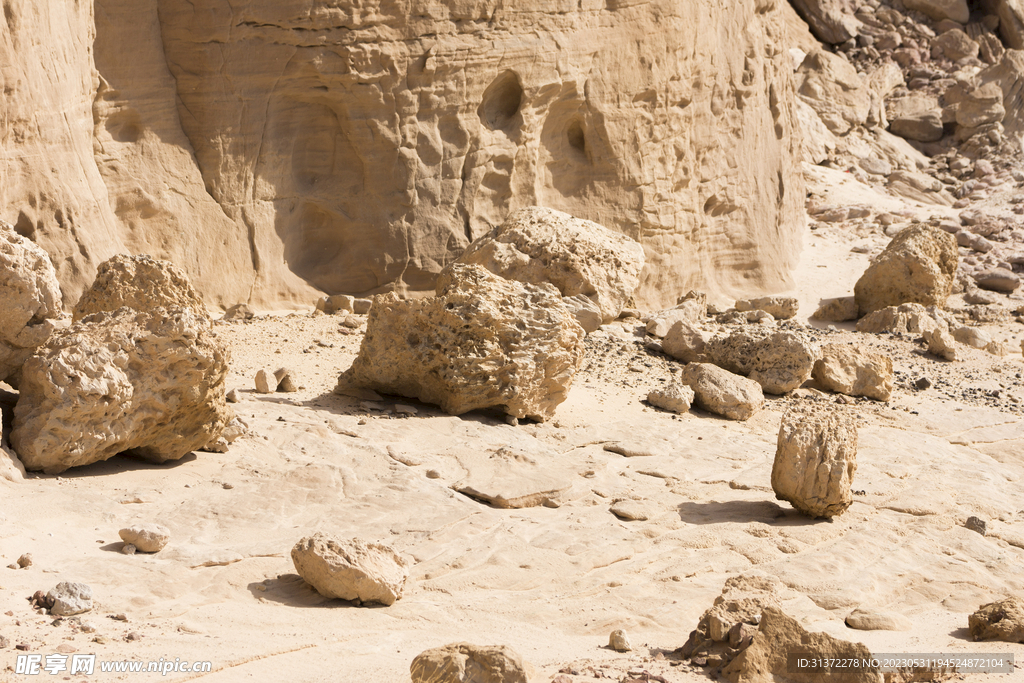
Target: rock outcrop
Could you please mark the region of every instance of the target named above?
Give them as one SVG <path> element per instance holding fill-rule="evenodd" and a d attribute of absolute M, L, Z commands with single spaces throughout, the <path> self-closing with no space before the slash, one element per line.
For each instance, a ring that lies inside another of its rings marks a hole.
<path fill-rule="evenodd" d="M 208 315 L 205 305 L 184 272 L 172 263 L 156 259 L 144 254 L 132 256 L 118 255 L 100 264 L 95 281 L 79 300 L 73 310 L 73 320 L 77 322 L 83 318 L 94 313 L 115 311 L 123 306 L 141 312 L 148 312 L 158 307 L 188 310 L 198 317 L 204 317 Z"/>
<path fill-rule="evenodd" d="M 886 307 L 909 303 L 943 307 L 952 290 L 958 264 L 958 250 L 955 238 L 947 232 L 926 224 L 918 224 L 900 232 L 871 264 L 855 285 L 855 295 L 860 314 L 865 315 Z"/>
<path fill-rule="evenodd" d="M 1024 600 L 1014 597 L 983 605 L 969 617 L 969 630 L 973 640 L 997 640 L 1014 643 L 1024 643 Z"/>
<path fill-rule="evenodd" d="M 501 225 L 474 241 L 458 259 L 458 263 L 479 265 L 504 278 L 532 284 L 548 283 L 554 285 L 564 297 L 586 296 L 598 306 L 605 323 L 615 319 L 631 298 L 639 282 L 644 263 L 644 254 L 641 245 L 628 237 L 611 231 L 593 222 L 579 219 L 559 211 L 537 207 L 527 207 L 511 214 Z"/>
<path fill-rule="evenodd" d="M 454 416 L 479 408 L 497 407 L 514 417 L 546 421 L 565 398 L 582 361 L 584 333 L 552 284 L 533 285 L 504 279 L 476 265 L 453 264 L 438 281 L 436 298 L 402 301 L 392 294 L 377 297 L 368 317 L 367 331 L 355 362 L 340 378 L 336 392 L 343 393 L 354 387 L 411 397 L 437 405 Z"/>
<path fill-rule="evenodd" d="M 737 375 L 710 363 L 690 363 L 680 372 L 680 382 L 690 387 L 694 392 L 697 405 L 710 412 L 735 420 L 747 420 L 760 410 L 764 403 L 764 395 L 758 382 Z"/>
<path fill-rule="evenodd" d="M 840 344 L 829 344 L 822 347 L 822 357 L 815 362 L 812 374 L 813 378 L 824 388 L 839 393 L 851 396 L 864 396 L 887 402 L 892 395 L 894 377 L 892 360 L 887 356 L 864 348 Z"/>
<path fill-rule="evenodd" d="M 376 603 L 389 606 L 401 598 L 408 575 L 408 568 L 404 559 L 389 546 L 375 543 L 366 543 L 357 539 L 349 541 L 338 541 L 320 532 L 302 539 L 291 549 L 291 558 L 298 574 L 324 597 L 366 603 Z"/>
<path fill-rule="evenodd" d="M 799 250 L 803 198 L 791 72 L 780 3 L 752 0 L 733 3 L 613 2 L 596 5 L 422 3 L 316 6 L 297 0 L 230 5 L 212 0 L 107 0 L 69 5 L 10 0 L 0 50 L 9 90 L 2 106 L 11 133 L 2 142 L 3 216 L 51 253 L 70 303 L 90 284 L 99 263 L 116 253 L 148 253 L 181 266 L 210 305 L 296 306 L 326 294 L 430 291 L 440 270 L 514 209 L 540 204 L 597 222 L 643 243 L 649 265 L 638 291 L 638 305 L 661 308 L 694 284 L 735 296 L 785 287 Z"/>
<path fill-rule="evenodd" d="M 415 658 L 410 667 L 411 683 L 528 683 L 526 668 L 519 654 L 505 646 L 479 646 L 466 643 L 455 643 L 425 651 Z"/>
<path fill-rule="evenodd" d="M 856 470 L 857 432 L 855 424 L 850 417 L 832 409 L 790 411 L 783 418 L 778 437 L 777 448 L 771 476 L 771 484 L 777 498 L 788 501 L 799 511 L 811 517 L 833 517 L 841 514 L 853 503 L 851 484 Z"/>
<path fill-rule="evenodd" d="M 188 310 L 159 308 L 145 313 L 125 308 L 92 315 L 53 335 L 24 365 L 11 442 L 27 469 L 58 473 L 70 468 L 103 460 L 125 451 L 142 458 L 158 462 L 177 459 L 214 441 L 234 415 L 226 405 L 224 384 L 228 369 L 228 350 L 210 332 L 210 321 Z"/>
<path fill-rule="evenodd" d="M 52 263 L 46 253 L 31 241 L 16 233 L 12 226 L 0 221 L 0 320 L 4 321 L 0 327 L 0 381 L 6 381 L 17 389 L 23 363 L 45 341 L 56 328 L 56 320 L 63 315 L 60 289 Z"/>

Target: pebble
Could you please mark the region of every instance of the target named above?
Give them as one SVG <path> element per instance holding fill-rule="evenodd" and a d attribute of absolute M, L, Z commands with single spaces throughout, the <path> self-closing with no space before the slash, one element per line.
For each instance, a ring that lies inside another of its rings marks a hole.
<path fill-rule="evenodd" d="M 914 386 L 919 390 L 924 390 L 930 388 L 933 384 L 932 380 L 927 377 L 921 377 L 914 381 Z"/>
<path fill-rule="evenodd" d="M 979 533 L 982 537 L 986 535 L 987 525 L 985 521 L 976 516 L 969 516 L 964 525 L 966 529 Z"/>
<path fill-rule="evenodd" d="M 122 547 L 120 551 L 123 554 L 129 555 L 133 555 L 136 553 L 137 549 L 135 545 L 129 543 L 125 543 Z"/>
<path fill-rule="evenodd" d="M 25 553 L 18 558 L 17 563 L 18 567 L 23 568 L 27 568 L 33 565 L 33 558 L 31 554 Z"/>

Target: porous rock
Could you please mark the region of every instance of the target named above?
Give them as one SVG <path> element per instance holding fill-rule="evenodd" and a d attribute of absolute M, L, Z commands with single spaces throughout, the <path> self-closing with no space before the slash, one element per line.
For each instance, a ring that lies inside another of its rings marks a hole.
<path fill-rule="evenodd" d="M 55 270 L 48 255 L 32 241 L 17 233 L 11 225 L 0 220 L 0 319 L 3 323 L 0 327 L 0 381 L 6 381 L 17 389 L 22 366 L 34 349 L 44 343 L 57 326 L 56 320 L 63 315 L 61 292 Z"/>
<path fill-rule="evenodd" d="M 848 416 L 830 407 L 790 411 L 784 416 L 780 428 L 771 479 L 772 487 L 778 499 L 788 501 L 798 510 L 807 516 L 831 518 L 842 514 L 853 502 L 851 486 L 856 469 L 857 433 L 855 422 Z"/>
<path fill-rule="evenodd" d="M 811 633 L 777 607 L 768 605 L 762 613 L 757 633 L 749 646 L 736 656 L 722 671 L 722 677 L 731 683 L 774 683 L 780 680 L 791 680 L 803 683 L 881 683 L 882 677 L 878 671 L 869 667 L 851 670 L 824 672 L 809 672 L 803 675 L 793 673 L 788 658 L 790 654 L 801 653 L 812 659 L 857 659 L 868 660 L 872 658 L 871 650 L 862 644 L 841 640 L 824 633 Z"/>
<path fill-rule="evenodd" d="M 943 306 L 951 292 L 958 265 L 958 250 L 955 237 L 940 229 L 926 224 L 917 224 L 898 233 L 884 250 L 869 266 L 855 285 L 855 296 L 860 314 L 865 315 L 889 306 L 898 306 L 904 303 L 919 303 L 926 306 Z"/>
<path fill-rule="evenodd" d="M 1011 271 L 1005 268 L 993 268 L 975 273 L 974 276 L 975 281 L 980 288 L 988 290 L 1009 293 L 1015 291 L 1020 284 L 1020 277 Z"/>
<path fill-rule="evenodd" d="M 503 223 L 472 243 L 458 259 L 459 263 L 479 265 L 504 278 L 532 284 L 551 283 L 564 296 L 584 295 L 594 301 L 601 311 L 604 323 L 616 319 L 638 285 L 645 258 L 642 246 L 627 236 L 612 231 L 594 222 L 583 220 L 562 212 L 540 207 L 527 207 L 509 215 Z"/>
<path fill-rule="evenodd" d="M 929 352 L 948 361 L 956 361 L 960 359 L 960 353 L 957 348 L 957 343 L 952 334 L 945 328 L 925 329 L 922 334 Z"/>
<path fill-rule="evenodd" d="M 793 332 L 785 331 L 773 332 L 744 330 L 730 335 L 717 337 L 706 344 L 704 351 L 705 360 L 737 374 L 745 375 L 760 384 L 764 392 L 774 394 L 785 394 L 797 388 L 811 376 L 814 364 L 820 354 L 818 346 Z"/>
<path fill-rule="evenodd" d="M 123 451 L 154 462 L 176 460 L 216 439 L 234 414 L 226 405 L 224 384 L 228 368 L 229 351 L 210 331 L 210 320 L 186 309 L 156 309 L 146 313 L 123 308 L 91 315 L 52 336 L 24 366 L 11 443 L 27 469 L 53 473 L 107 459 Z"/>
<path fill-rule="evenodd" d="M 764 397 L 760 385 L 754 381 L 735 374 L 710 363 L 690 363 L 680 372 L 680 382 L 693 389 L 697 404 L 705 410 L 731 419 L 745 421 L 757 413 L 764 404 Z"/>
<path fill-rule="evenodd" d="M 528 683 L 526 668 L 519 654 L 506 646 L 479 646 L 466 643 L 454 643 L 422 652 L 412 662 L 410 668 L 412 683 Z"/>
<path fill-rule="evenodd" d="M 859 314 L 855 297 L 849 296 L 824 299 L 820 302 L 818 307 L 812 317 L 819 320 L 834 322 L 843 322 L 857 319 Z"/>
<path fill-rule="evenodd" d="M 392 294 L 377 297 L 368 318 L 367 331 L 357 357 L 350 369 L 342 374 L 336 392 L 343 393 L 355 387 L 410 397 L 438 405 L 453 416 L 478 408 L 499 407 L 512 417 L 546 421 L 564 399 L 583 358 L 585 333 L 564 304 L 557 290 L 550 284 L 535 285 L 503 279 L 476 265 L 454 264 L 438 280 L 436 298 L 402 301 Z"/>
<path fill-rule="evenodd" d="M 76 322 L 93 313 L 115 311 L 123 306 L 141 312 L 149 312 L 158 307 L 189 310 L 196 316 L 204 317 L 208 315 L 205 305 L 184 272 L 174 264 L 142 254 L 132 256 L 118 255 L 100 264 L 94 284 L 83 295 L 73 309 L 73 320 Z"/>
<path fill-rule="evenodd" d="M 687 641 L 677 652 L 683 658 L 691 657 L 698 653 L 716 654 L 727 663 L 737 654 L 737 650 L 749 646 L 751 633 L 755 632 L 764 609 L 780 605 L 779 591 L 783 586 L 779 580 L 769 576 L 753 574 L 734 576 L 726 580 L 721 593 L 715 600 L 712 606 L 703 613 L 696 628 L 691 632 Z"/>
<path fill-rule="evenodd" d="M 735 309 L 742 312 L 754 310 L 762 310 L 768 313 L 774 318 L 780 320 L 793 318 L 799 310 L 799 300 L 793 297 L 770 296 L 751 299 L 737 300 L 735 304 Z"/>
<path fill-rule="evenodd" d="M 871 351 L 866 348 L 844 344 L 829 344 L 822 347 L 822 357 L 814 363 L 812 376 L 822 387 L 837 393 L 853 396 L 864 396 L 887 402 L 892 395 L 894 377 L 892 359 L 883 354 Z"/>
<path fill-rule="evenodd" d="M 158 552 L 166 546 L 170 539 L 170 530 L 165 526 L 154 523 L 143 523 L 124 528 L 119 531 L 120 538 L 127 544 L 133 545 L 140 551 L 150 553 Z"/>
<path fill-rule="evenodd" d="M 297 573 L 319 593 L 325 597 L 365 603 L 376 603 L 389 606 L 401 598 L 408 575 L 408 568 L 404 559 L 389 546 L 376 543 L 366 543 L 358 539 L 339 541 L 319 532 L 312 536 L 301 539 L 292 549 L 291 557 Z"/>
<path fill-rule="evenodd" d="M 1003 600 L 982 605 L 978 610 L 969 616 L 968 624 L 970 633 L 974 640 L 997 640 L 1014 643 L 1024 643 L 1024 600 L 1017 597 L 1011 597 Z"/>
<path fill-rule="evenodd" d="M 77 582 L 61 582 L 48 592 L 46 597 L 48 602 L 52 604 L 50 608 L 50 613 L 57 616 L 71 616 L 91 610 L 93 606 L 92 599 L 93 595 L 91 587 L 86 584 Z"/>

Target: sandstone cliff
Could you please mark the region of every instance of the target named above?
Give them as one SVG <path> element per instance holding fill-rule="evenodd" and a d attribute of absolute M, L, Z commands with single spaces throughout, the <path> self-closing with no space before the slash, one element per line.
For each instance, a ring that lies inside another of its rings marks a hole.
<path fill-rule="evenodd" d="M 83 0 L 75 5 L 57 0 L 11 0 L 5 4 L 0 66 L 6 91 L 2 112 L 0 213 L 51 253 L 70 302 L 90 283 L 97 264 L 117 252 L 144 252 L 182 266 L 211 305 L 247 302 L 268 307 L 311 301 L 316 289 L 332 293 L 429 291 L 439 270 L 513 209 L 535 204 L 562 210 L 630 235 L 643 243 L 647 259 L 637 303 L 666 305 L 693 286 L 732 295 L 784 287 L 799 250 L 804 185 L 798 167 L 792 75 L 782 36 L 785 20 L 778 0 L 742 0 L 732 3 L 610 0 L 457 2 L 300 0 L 259 0 L 235 5 L 217 0 Z"/>

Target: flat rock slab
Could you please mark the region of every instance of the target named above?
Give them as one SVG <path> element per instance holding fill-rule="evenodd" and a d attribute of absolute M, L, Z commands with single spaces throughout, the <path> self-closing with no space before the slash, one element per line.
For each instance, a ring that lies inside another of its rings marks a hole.
<path fill-rule="evenodd" d="M 542 505 L 557 506 L 570 491 L 576 472 L 558 465 L 554 455 L 533 456 L 511 449 L 502 449 L 495 453 L 476 456 L 461 455 L 457 458 L 468 473 L 466 477 L 451 487 L 456 491 L 499 508 L 524 508 Z"/>

